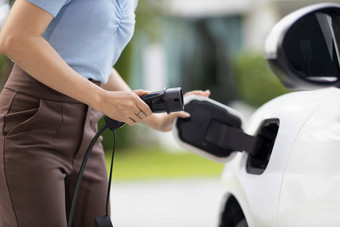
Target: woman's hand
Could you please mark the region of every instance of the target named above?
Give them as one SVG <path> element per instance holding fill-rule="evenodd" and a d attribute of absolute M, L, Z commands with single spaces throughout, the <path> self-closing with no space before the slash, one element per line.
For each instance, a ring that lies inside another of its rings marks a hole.
<path fill-rule="evenodd" d="M 181 112 L 177 112 L 169 114 L 160 114 L 154 115 L 146 120 L 145 122 L 152 127 L 157 130 L 165 132 L 172 130 L 172 126 L 175 118 L 179 117 L 180 118 L 186 118 L 190 117 L 190 114 L 186 112 L 182 111 Z M 198 95 L 209 98 L 208 97 L 210 96 L 210 92 L 209 90 L 203 91 L 199 90 L 196 90 L 185 93 L 184 97 L 191 95 Z"/>
<path fill-rule="evenodd" d="M 129 124 L 131 126 L 138 122 L 142 121 L 152 114 L 151 110 L 145 102 L 140 99 L 140 96 L 146 95 L 148 92 L 141 90 L 137 90 L 135 91 L 105 91 L 104 96 L 103 96 L 99 105 L 96 109 L 100 111 L 107 116 L 112 119 Z"/>

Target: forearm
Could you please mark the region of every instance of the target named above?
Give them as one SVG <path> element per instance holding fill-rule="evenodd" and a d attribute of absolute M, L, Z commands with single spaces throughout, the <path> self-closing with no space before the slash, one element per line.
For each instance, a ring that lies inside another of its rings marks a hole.
<path fill-rule="evenodd" d="M 24 38 L 15 38 L 6 45 L 5 54 L 21 67 L 26 72 L 39 81 L 55 90 L 91 106 L 97 108 L 101 95 L 104 90 L 89 81 L 77 73 L 69 66 L 65 62 L 43 37 L 27 36 Z"/>
<path fill-rule="evenodd" d="M 149 116 L 151 112 L 146 104 L 139 99 L 138 95 L 143 95 L 144 93 L 137 93 L 129 91 L 107 91 L 91 82 L 77 73 L 67 65 L 49 44 L 42 38 L 30 38 L 26 37 L 21 43 L 13 42 L 12 44 L 5 48 L 5 54 L 14 60 L 18 65 L 35 78 L 46 85 L 58 91 L 90 106 L 111 118 L 120 121 L 133 125 L 139 120 L 135 115 L 140 109 Z M 24 46 L 30 47 L 20 51 Z M 8 51 L 7 47 L 13 47 Z"/>
<path fill-rule="evenodd" d="M 156 130 L 163 131 L 161 128 L 160 121 L 160 115 L 164 115 L 162 114 L 152 114 L 152 115 L 145 119 L 142 123 L 143 123 L 148 126 Z"/>
<path fill-rule="evenodd" d="M 2 28 L 0 35 L 0 51 L 11 59 L 34 78 L 55 90 L 96 108 L 100 99 L 100 95 L 105 91 L 84 78 L 71 68 L 42 36 L 43 33 L 53 17 L 39 8 L 24 0 L 17 0 L 14 4 Z"/>

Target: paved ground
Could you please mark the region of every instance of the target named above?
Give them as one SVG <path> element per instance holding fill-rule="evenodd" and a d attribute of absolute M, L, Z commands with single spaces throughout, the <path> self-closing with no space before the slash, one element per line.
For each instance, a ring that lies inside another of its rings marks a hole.
<path fill-rule="evenodd" d="M 219 179 L 194 179 L 178 180 L 158 181 L 136 182 L 113 182 L 111 196 L 112 219 L 114 226 L 121 227 L 212 227 L 217 226 L 216 222 L 218 214 L 218 199 Z"/>

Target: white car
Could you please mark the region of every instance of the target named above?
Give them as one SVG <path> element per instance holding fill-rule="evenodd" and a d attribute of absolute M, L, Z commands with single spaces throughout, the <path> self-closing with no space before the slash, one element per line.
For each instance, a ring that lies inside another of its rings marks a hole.
<path fill-rule="evenodd" d="M 243 126 L 241 114 L 226 106 L 209 99 L 196 96 L 192 96 L 185 100 L 185 110 L 192 114 L 190 119 L 177 119 L 175 123 L 174 135 L 178 142 L 186 149 L 216 161 L 226 163 L 222 178 L 221 210 L 219 227 L 249 226 L 254 227 L 278 226 L 283 227 L 306 226 L 311 227 L 340 226 L 340 92 L 339 88 L 340 84 L 340 5 L 329 3 L 321 3 L 300 9 L 283 18 L 273 29 L 266 42 L 266 57 L 273 70 L 283 83 L 290 88 L 310 91 L 293 92 L 271 100 L 256 111 L 247 124 Z"/>

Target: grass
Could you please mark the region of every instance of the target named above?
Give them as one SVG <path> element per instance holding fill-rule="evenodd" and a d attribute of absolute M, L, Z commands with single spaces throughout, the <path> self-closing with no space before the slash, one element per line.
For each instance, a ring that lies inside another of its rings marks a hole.
<path fill-rule="evenodd" d="M 180 151 L 182 152 L 167 151 L 163 148 L 157 147 L 135 147 L 133 148 L 116 150 L 114 163 L 113 178 L 115 180 L 132 180 L 153 179 L 176 178 L 211 177 L 220 175 L 223 169 L 223 165 L 209 160 L 192 153 Z M 111 152 L 108 151 L 106 157 L 107 166 L 109 167 L 111 159 Z"/>

